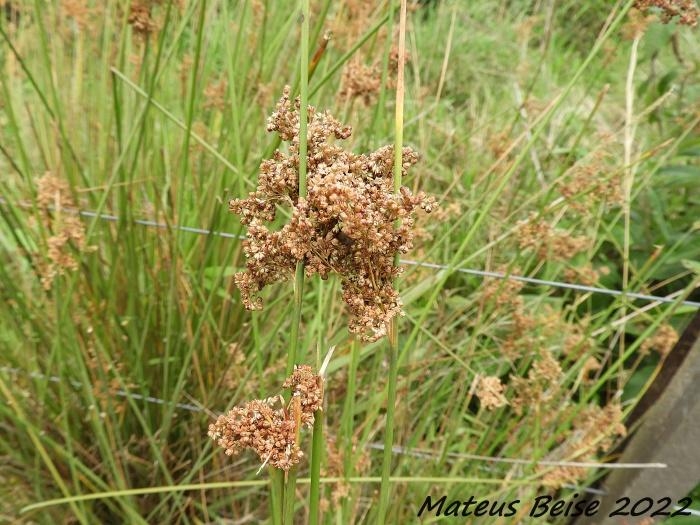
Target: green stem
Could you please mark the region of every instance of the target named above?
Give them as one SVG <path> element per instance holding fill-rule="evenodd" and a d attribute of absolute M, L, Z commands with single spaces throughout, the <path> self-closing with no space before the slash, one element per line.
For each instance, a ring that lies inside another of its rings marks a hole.
<path fill-rule="evenodd" d="M 300 14 L 301 24 L 300 67 L 300 103 L 298 191 L 299 199 L 306 198 L 307 194 L 307 170 L 308 98 L 308 70 L 309 48 L 309 0 L 301 0 L 301 10 Z M 296 268 L 294 294 L 294 317 L 291 330 L 291 337 L 287 365 L 287 376 L 292 373 L 298 358 L 298 344 L 301 321 L 304 278 L 304 263 L 303 259 L 297 262 Z M 284 492 L 284 500 L 283 519 L 285 525 L 292 525 L 294 521 L 294 508 L 296 489 L 297 467 L 292 467 L 287 474 L 286 486 Z"/>
<path fill-rule="evenodd" d="M 398 336 L 397 334 L 398 324 L 396 316 L 391 322 L 389 340 L 388 356 L 389 372 L 388 384 L 387 407 L 383 453 L 382 472 L 380 494 L 379 513 L 377 519 L 377 523 L 384 524 L 388 508 L 392 455 L 394 431 L 394 414 L 395 410 L 398 373 Z"/>
<path fill-rule="evenodd" d="M 346 449 L 344 468 L 345 476 L 351 476 L 352 464 L 352 452 L 351 454 L 353 427 L 355 406 L 357 371 L 359 363 L 360 347 L 359 341 L 354 337 L 351 342 L 351 356 L 350 367 L 348 371 L 348 379 L 346 397 L 342 423 L 343 431 L 346 441 L 343 445 Z"/>
<path fill-rule="evenodd" d="M 284 487 L 284 480 L 282 471 L 274 467 L 269 467 L 269 473 L 271 481 L 270 490 L 270 502 L 272 521 L 273 525 L 282 525 L 282 507 Z"/>
<path fill-rule="evenodd" d="M 292 467 L 288 472 L 286 478 L 286 484 L 284 490 L 284 497 L 283 520 L 284 525 L 292 525 L 294 522 L 294 512 L 296 489 L 297 471 L 297 467 Z"/>
<path fill-rule="evenodd" d="M 323 414 L 321 410 L 317 410 L 314 415 L 314 419 L 311 458 L 310 487 L 309 512 L 309 525 L 318 525 L 319 521 L 320 495 L 321 462 L 323 451 Z"/>
<path fill-rule="evenodd" d="M 301 322 L 303 293 L 304 281 L 304 261 L 298 261 L 296 268 L 294 287 L 294 293 L 293 316 L 291 328 L 288 356 L 286 371 L 286 376 L 289 376 L 293 371 L 298 358 L 298 349 L 299 333 Z"/>
<path fill-rule="evenodd" d="M 388 355 L 389 369 L 387 407 L 382 468 L 382 478 L 377 523 L 383 525 L 387 516 L 389 496 L 394 430 L 394 418 L 398 372 L 398 356 L 399 352 L 398 335 L 398 317 L 394 316 L 391 322 L 388 336 L 389 342 Z M 398 59 L 396 98 L 395 131 L 393 184 L 395 193 L 399 194 L 402 182 L 403 119 L 404 93 L 404 61 L 406 45 L 405 39 L 406 33 L 406 16 L 407 4 L 406 0 L 400 0 Z M 397 253 L 393 264 L 398 265 L 399 257 Z"/>
<path fill-rule="evenodd" d="M 302 0 L 302 22 L 301 35 L 300 94 L 300 120 L 299 143 L 299 198 L 305 198 L 307 194 L 307 186 L 306 182 L 307 168 L 307 154 L 308 108 L 309 87 L 308 83 L 309 77 L 309 66 L 308 62 L 309 56 L 309 0 Z"/>
<path fill-rule="evenodd" d="M 303 294 L 304 276 L 304 261 L 299 261 L 296 267 L 296 271 L 294 291 L 294 298 L 293 319 L 291 329 L 291 338 L 289 347 L 287 367 L 287 376 L 291 375 L 297 360 L 298 349 L 299 331 L 301 323 L 301 315 Z M 293 465 L 287 473 L 284 491 L 283 521 L 285 525 L 291 525 L 293 522 L 294 508 L 294 502 L 296 490 L 297 467 Z"/>
<path fill-rule="evenodd" d="M 320 492 L 321 466 L 323 458 L 324 448 L 325 442 L 323 434 L 323 410 L 317 410 L 314 414 L 314 421 L 312 439 L 310 476 L 309 513 L 309 523 L 313 525 L 318 525 L 320 517 Z M 324 377 L 325 371 L 321 370 L 323 360 L 320 349 L 325 348 L 324 332 L 322 322 L 325 313 L 324 288 L 324 281 L 319 282 L 318 301 L 318 308 L 314 326 L 317 336 L 316 369 L 320 377 L 322 391 L 324 387 Z"/>
<path fill-rule="evenodd" d="M 353 473 L 353 462 L 354 458 L 353 449 L 354 420 L 356 380 L 359 361 L 360 345 L 357 339 L 353 338 L 351 342 L 351 358 L 347 386 L 345 403 L 341 425 L 342 426 L 343 446 L 345 450 L 344 454 L 343 475 L 349 478 Z M 350 497 L 346 497 L 343 501 L 342 506 L 342 515 L 344 520 L 348 522 Z"/>

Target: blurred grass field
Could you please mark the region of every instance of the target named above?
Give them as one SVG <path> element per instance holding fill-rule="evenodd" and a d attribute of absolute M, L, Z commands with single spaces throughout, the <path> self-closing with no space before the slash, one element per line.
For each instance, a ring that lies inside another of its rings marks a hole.
<path fill-rule="evenodd" d="M 265 310 L 245 311 L 231 277 L 245 266 L 240 237 L 246 233 L 226 203 L 255 189 L 259 164 L 279 145 L 264 125 L 285 85 L 299 85 L 299 25 L 296 4 L 277 1 L 182 0 L 178 2 L 55 0 L 5 1 L 0 24 L 0 394 L 0 521 L 27 523 L 255 523 L 268 521 L 267 476 L 251 453 L 228 458 L 205 435 L 214 416 L 249 398 L 275 396 L 284 377 L 292 304 L 292 282 L 264 290 Z M 606 471 L 557 465 L 558 461 L 604 462 L 624 433 L 625 416 L 649 385 L 696 306 L 700 276 L 700 43 L 698 29 L 651 20 L 629 9 L 631 2 L 511 1 L 464 2 L 456 0 L 413 5 L 409 18 L 404 141 L 423 156 L 403 183 L 436 196 L 440 210 L 419 218 L 420 238 L 399 284 L 406 312 L 401 321 L 391 523 L 412 523 L 426 496 L 530 501 L 539 494 L 569 495 Z M 323 468 L 324 523 L 372 523 L 376 521 L 387 383 L 384 341 L 363 345 L 354 363 L 338 281 L 308 280 L 305 287 L 301 362 L 313 363 L 335 345 L 326 383 L 325 429 L 329 437 Z M 354 128 L 348 147 L 362 153 L 393 141 L 392 60 L 396 22 L 387 2 L 311 2 L 312 53 L 330 36 L 313 61 L 310 103 Z M 483 270 L 671 298 L 658 302 L 470 275 L 456 268 Z M 305 522 L 307 483 L 299 482 L 298 519 Z M 68 502 L 22 511 L 26 506 L 75 496 Z M 226 236 L 182 230 L 178 225 L 231 234 Z M 482 456 L 523 460 L 513 463 L 485 460 Z M 524 515 L 500 523 L 529 522 Z"/>

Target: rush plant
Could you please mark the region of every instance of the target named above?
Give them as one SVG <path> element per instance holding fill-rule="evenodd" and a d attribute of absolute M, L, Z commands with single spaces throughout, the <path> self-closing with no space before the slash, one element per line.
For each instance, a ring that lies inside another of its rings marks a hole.
<path fill-rule="evenodd" d="M 302 60 L 301 96 L 293 102 L 288 85 L 267 123 L 267 131 L 277 133 L 282 142 L 288 143 L 288 153 L 276 150 L 271 159 L 262 161 L 256 190 L 243 199 L 233 199 L 228 205 L 247 228 L 247 237 L 243 244 L 247 269 L 235 275 L 235 280 L 246 308 L 257 311 L 263 307 L 259 294 L 266 285 L 288 280 L 296 274 L 294 315 L 287 369 L 297 366 L 297 347 L 304 279 L 318 274 L 322 280 L 337 275 L 342 287 L 342 296 L 350 315 L 348 330 L 361 340 L 372 342 L 389 335 L 390 378 L 386 426 L 387 452 L 383 472 L 379 516 L 385 516 L 388 493 L 396 384 L 397 332 L 396 318 L 403 313 L 394 281 L 400 272 L 399 255 L 408 253 L 413 246 L 415 210 L 433 211 L 434 200 L 421 192 L 415 195 L 401 183 L 403 175 L 419 159 L 414 150 L 402 146 L 406 5 L 404 0 L 400 10 L 397 92 L 396 142 L 368 154 L 356 154 L 335 143 L 351 137 L 351 128 L 341 123 L 328 112 L 320 112 L 307 103 L 305 77 L 309 65 Z M 221 416 L 209 433 L 231 455 L 244 446 L 252 446 L 263 462 L 285 471 L 283 522 L 291 524 L 294 508 L 296 465 L 303 455 L 299 443 L 300 425 L 314 423 L 313 413 L 321 409 L 320 396 L 316 395 L 307 414 L 305 394 L 293 395 L 288 407 L 273 411 L 269 402 L 255 401 Z M 302 41 L 308 38 L 307 12 L 305 4 L 302 8 Z M 311 516 L 314 521 L 319 513 L 312 486 Z M 280 214 L 289 218 L 283 225 L 274 224 Z M 302 57 L 307 52 L 309 44 L 302 42 Z M 319 376 L 314 382 L 322 392 L 322 380 Z M 319 442 L 321 430 L 317 427 L 314 437 Z"/>
<path fill-rule="evenodd" d="M 0 0 L 0 522 L 93 523 L 412 523 L 428 497 L 454 509 L 467 492 L 497 510 L 507 501 L 532 502 L 546 494 L 569 502 L 606 471 L 637 401 L 673 357 L 680 332 L 698 307 L 698 271 L 700 51 L 696 4 L 688 0 L 412 2 L 403 17 L 398 2 L 249 0 Z M 442 520 L 427 508 L 421 519 Z"/>

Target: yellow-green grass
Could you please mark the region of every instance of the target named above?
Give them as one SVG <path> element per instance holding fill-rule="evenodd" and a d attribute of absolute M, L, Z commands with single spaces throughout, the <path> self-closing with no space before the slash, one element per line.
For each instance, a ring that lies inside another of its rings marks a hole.
<path fill-rule="evenodd" d="M 255 188 L 258 165 L 280 143 L 265 131 L 265 122 L 285 84 L 300 86 L 299 7 L 283 2 L 193 1 L 153 7 L 159 31 L 146 38 L 133 35 L 127 2 L 87 3 L 96 11 L 81 24 L 66 11 L 66 1 L 22 2 L 20 25 L 0 20 L 0 255 L 0 392 L 2 519 L 53 522 L 187 523 L 270 520 L 268 474 L 251 453 L 229 458 L 205 436 L 213 416 L 250 398 L 275 395 L 285 373 L 295 308 L 293 282 L 264 290 L 265 310 L 251 313 L 242 307 L 231 276 L 245 265 L 239 239 L 181 231 L 176 224 L 245 235 L 226 202 Z M 394 445 L 387 523 L 411 523 L 427 495 L 529 500 L 548 491 L 538 460 L 607 460 L 604 451 L 560 456 L 590 407 L 618 403 L 627 414 L 662 362 L 657 352 L 641 347 L 662 324 L 682 328 L 695 307 L 682 305 L 697 283 L 700 152 L 697 30 L 652 24 L 641 39 L 629 88 L 632 41 L 626 37 L 629 2 L 442 2 L 408 14 L 404 141 L 424 156 L 403 183 L 438 196 L 441 212 L 419 219 L 426 235 L 407 258 L 446 265 L 444 270 L 407 266 L 399 284 L 407 314 L 400 322 Z M 334 440 L 320 482 L 324 523 L 377 522 L 389 371 L 385 343 L 352 344 L 337 280 L 309 280 L 303 286 L 299 354 L 313 366 L 335 345 L 327 372 L 324 434 Z M 386 1 L 349 23 L 357 2 L 311 2 L 310 51 L 313 55 L 326 29 L 335 32 L 309 81 L 309 102 L 354 127 L 349 147 L 361 153 L 394 141 L 394 91 L 389 81 L 368 103 L 340 98 L 343 68 L 352 58 L 377 66 L 377 74 L 389 79 L 395 13 Z M 48 172 L 66 183 L 74 207 L 118 217 L 116 221 L 83 217 L 86 249 L 66 248 L 78 266 L 42 287 L 51 242 L 71 212 L 40 207 L 38 180 Z M 625 263 L 628 267 L 627 291 L 674 296 L 676 303 L 657 303 L 530 285 L 518 290 L 452 271 L 457 268 L 493 269 L 558 281 L 577 281 L 589 264 L 600 272 L 597 286 L 622 290 Z M 553 356 L 563 369 L 549 402 L 516 410 L 517 384 L 545 354 Z M 588 248 L 570 258 L 525 246 L 520 222 L 533 215 L 563 234 L 588 239 Z M 572 182 L 580 173 L 618 189 L 633 168 L 630 210 Z M 487 411 L 476 396 L 477 376 L 499 376 L 509 405 Z M 296 518 L 307 520 L 309 463 L 300 464 Z M 519 315 L 533 318 L 524 347 L 511 352 Z M 524 465 L 482 460 L 473 455 L 528 460 Z M 577 484 L 582 487 L 605 472 L 588 468 Z M 582 378 L 582 370 L 592 356 L 602 367 Z M 152 219 L 166 228 L 137 225 L 134 219 Z M 213 87 L 223 80 L 226 86 L 219 101 Z M 175 403 L 199 405 L 202 411 L 184 410 Z M 337 478 L 348 478 L 346 498 Z M 632 145 L 623 141 L 634 125 Z"/>

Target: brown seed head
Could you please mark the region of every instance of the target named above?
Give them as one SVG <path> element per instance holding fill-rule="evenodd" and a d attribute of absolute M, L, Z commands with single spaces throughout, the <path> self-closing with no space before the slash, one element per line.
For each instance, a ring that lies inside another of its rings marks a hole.
<path fill-rule="evenodd" d="M 263 301 L 256 295 L 265 285 L 290 279 L 298 261 L 304 261 L 307 275 L 317 274 L 324 279 L 334 272 L 341 278 L 344 299 L 350 311 L 349 329 L 366 340 L 375 340 L 385 334 L 390 320 L 402 312 L 400 300 L 392 282 L 400 271 L 394 264 L 395 254 L 408 252 L 413 246 L 414 214 L 419 208 L 429 213 L 435 206 L 434 200 L 421 193 L 415 195 L 405 186 L 397 195 L 392 191 L 393 146 L 385 146 L 367 155 L 358 155 L 345 150 L 333 142 L 350 137 L 351 128 L 340 123 L 331 114 L 308 107 L 307 196 L 299 197 L 298 182 L 299 152 L 299 102 L 292 103 L 288 86 L 267 123 L 267 129 L 278 133 L 283 140 L 289 142 L 289 155 L 277 150 L 272 158 L 262 162 L 256 191 L 244 199 L 234 199 L 229 204 L 230 210 L 240 216 L 242 223 L 248 226 L 248 238 L 244 245 L 248 269 L 236 275 L 235 281 L 240 290 L 243 303 L 250 309 L 261 309 Z M 277 206 L 292 207 L 290 221 L 277 231 L 273 231 L 264 224 L 275 219 Z M 418 155 L 409 148 L 403 148 L 403 172 L 418 161 Z"/>
<path fill-rule="evenodd" d="M 312 369 L 307 366 L 295 367 L 294 373 L 284 383 L 284 387 L 293 389 L 292 400 L 287 408 L 279 406 L 280 396 L 262 400 L 254 400 L 234 408 L 224 415 L 219 416 L 215 423 L 209 425 L 208 434 L 230 456 L 236 455 L 246 448 L 252 449 L 259 457 L 262 462 L 286 471 L 300 461 L 303 456 L 297 437 L 300 425 L 311 426 L 314 420 L 313 413 L 321 408 L 323 395 L 321 378 L 313 373 Z"/>
<path fill-rule="evenodd" d="M 652 10 L 659 10 L 662 23 L 668 23 L 675 19 L 681 25 L 686 25 L 694 28 L 697 25 L 700 12 L 695 0 L 636 0 L 634 4 L 635 8 L 641 11 Z"/>
<path fill-rule="evenodd" d="M 494 376 L 488 376 L 479 378 L 476 394 L 479 399 L 482 406 L 488 410 L 501 407 L 507 404 L 507 401 L 503 394 L 505 388 L 498 377 Z"/>

